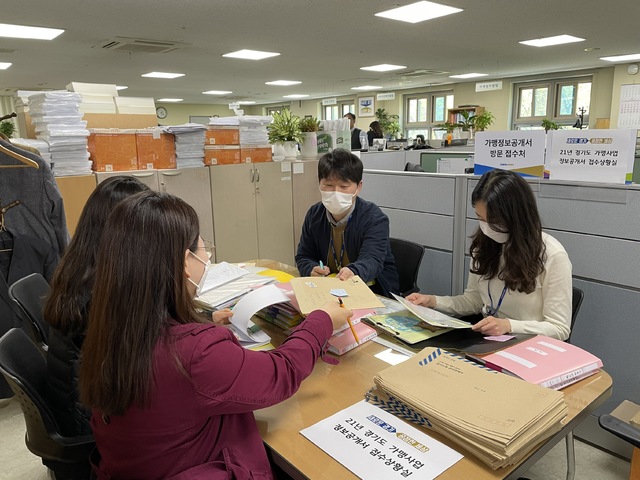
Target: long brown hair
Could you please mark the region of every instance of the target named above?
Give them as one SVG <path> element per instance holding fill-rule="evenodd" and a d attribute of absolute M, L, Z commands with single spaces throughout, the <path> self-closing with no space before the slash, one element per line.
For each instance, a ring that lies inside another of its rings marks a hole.
<path fill-rule="evenodd" d="M 181 199 L 168 194 L 147 191 L 125 199 L 114 210 L 107 223 L 98 252 L 95 282 L 101 288 L 95 289 L 89 315 L 89 325 L 82 353 L 83 357 L 80 372 L 80 395 L 82 402 L 107 414 L 122 414 L 131 404 L 143 407 L 149 404 L 153 374 L 153 352 L 157 342 L 169 340 L 168 329 L 172 324 L 200 323 L 206 321 L 195 312 L 185 276 L 185 251 L 196 251 L 199 235 L 198 217 L 194 209 Z"/>
<path fill-rule="evenodd" d="M 530 293 L 535 290 L 537 277 L 543 272 L 545 248 L 542 238 L 542 226 L 534 195 L 528 183 L 518 174 L 503 170 L 493 170 L 484 174 L 480 179 L 472 194 L 472 206 L 481 200 L 486 206 L 486 222 L 496 231 L 507 231 L 509 235 L 508 240 L 502 245 L 489 238 L 478 228 L 472 237 L 470 252 L 472 259 L 471 272 L 490 279 L 497 277 L 503 281 L 509 290 Z M 502 268 L 500 264 L 501 255 L 503 259 Z"/>
<path fill-rule="evenodd" d="M 83 334 L 86 328 L 88 304 L 90 300 L 95 272 L 97 250 L 107 218 L 116 205 L 125 198 L 141 191 L 150 190 L 147 186 L 134 177 L 116 176 L 101 182 L 89 197 L 82 212 L 74 235 L 54 274 L 51 284 L 51 291 L 44 307 L 44 317 L 49 324 L 64 334 Z"/>

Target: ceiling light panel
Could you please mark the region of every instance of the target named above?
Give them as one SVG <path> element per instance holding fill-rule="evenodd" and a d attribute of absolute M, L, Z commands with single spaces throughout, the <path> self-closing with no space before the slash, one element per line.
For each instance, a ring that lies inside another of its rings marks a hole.
<path fill-rule="evenodd" d="M 379 65 L 370 66 L 366 67 L 362 67 L 360 68 L 361 70 L 381 72 L 385 72 L 399 70 L 407 68 L 406 66 L 395 65 L 387 64 L 381 64 Z"/>
<path fill-rule="evenodd" d="M 488 74 L 482 73 L 466 73 L 468 74 L 450 75 L 449 78 L 454 78 L 465 79 L 481 77 L 488 76 Z"/>
<path fill-rule="evenodd" d="M 157 100 L 159 102 L 173 103 L 182 102 L 183 100 L 184 99 L 176 98 L 162 98 Z"/>
<path fill-rule="evenodd" d="M 4 24 L 0 24 L 0 37 L 46 40 L 52 40 L 64 32 L 62 29 L 58 29 L 39 27 Z"/>
<path fill-rule="evenodd" d="M 350 89 L 355 90 L 370 90 L 381 89 L 384 87 L 380 86 L 376 86 L 366 85 L 364 86 L 353 87 Z"/>
<path fill-rule="evenodd" d="M 426 1 L 418 2 L 382 12 L 376 13 L 375 16 L 411 23 L 417 23 L 463 11 L 461 9 Z"/>
<path fill-rule="evenodd" d="M 149 72 L 149 73 L 141 75 L 142 77 L 151 78 L 152 78 L 175 79 L 186 75 L 182 73 L 157 72 Z"/>
<path fill-rule="evenodd" d="M 224 95 L 234 93 L 231 91 L 213 90 L 208 90 L 210 91 L 206 91 L 202 92 L 203 94 L 210 95 Z"/>
<path fill-rule="evenodd" d="M 128 89 L 128 86 L 116 86 L 116 90 L 119 90 L 117 91 Z"/>
<path fill-rule="evenodd" d="M 269 81 L 264 83 L 267 85 L 284 86 L 288 86 L 297 85 L 302 83 L 301 81 L 283 80 L 278 80 L 274 81 Z"/>
<path fill-rule="evenodd" d="M 1 62 L 0 63 L 0 70 L 5 70 L 9 68 L 12 64 L 13 63 Z"/>
<path fill-rule="evenodd" d="M 307 94 L 290 94 L 292 95 L 286 95 L 282 97 L 284 98 L 306 98 L 310 96 Z"/>
<path fill-rule="evenodd" d="M 568 35 L 557 35 L 559 36 L 548 37 L 530 40 L 524 41 L 519 42 L 519 43 L 530 46 L 540 47 L 544 47 L 577 42 L 585 41 L 585 39 Z"/>
<path fill-rule="evenodd" d="M 618 62 L 635 61 L 640 60 L 640 53 L 636 53 L 638 54 L 630 54 L 614 56 L 600 57 L 600 61 L 601 60 L 612 62 Z"/>
<path fill-rule="evenodd" d="M 280 56 L 280 53 L 272 52 L 268 52 L 245 49 L 221 55 L 224 57 L 255 60 L 259 60 L 276 56 Z"/>

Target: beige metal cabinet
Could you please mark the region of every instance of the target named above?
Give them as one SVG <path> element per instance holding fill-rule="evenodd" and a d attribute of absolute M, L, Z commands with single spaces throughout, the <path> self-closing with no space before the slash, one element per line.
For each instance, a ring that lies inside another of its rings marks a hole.
<path fill-rule="evenodd" d="M 293 162 L 292 167 L 293 216 L 294 252 L 297 251 L 297 247 L 300 239 L 304 219 L 309 208 L 313 205 L 321 201 L 321 196 L 319 188 L 318 175 L 317 168 L 318 160 L 309 160 L 311 161 Z"/>
<path fill-rule="evenodd" d="M 159 190 L 157 171 L 155 170 L 137 170 L 135 171 L 128 171 L 106 172 L 96 172 L 97 183 L 100 183 L 106 179 L 115 176 L 132 176 L 136 178 L 153 190 Z"/>
<path fill-rule="evenodd" d="M 67 226 L 69 233 L 72 237 L 75 232 L 80 216 L 86 202 L 96 187 L 96 177 L 92 173 L 91 175 L 75 176 L 56 177 L 56 182 L 60 191 L 63 200 Z"/>
<path fill-rule="evenodd" d="M 291 162 L 268 162 L 266 163 L 210 166 L 210 171 L 212 200 L 217 260 L 222 261 L 237 262 L 249 259 L 266 258 L 289 264 L 294 264 Z"/>
<path fill-rule="evenodd" d="M 200 236 L 204 239 L 215 243 L 213 221 L 210 180 L 208 166 L 190 168 L 157 170 L 159 190 L 180 197 L 194 208 L 199 217 L 200 231 Z"/>

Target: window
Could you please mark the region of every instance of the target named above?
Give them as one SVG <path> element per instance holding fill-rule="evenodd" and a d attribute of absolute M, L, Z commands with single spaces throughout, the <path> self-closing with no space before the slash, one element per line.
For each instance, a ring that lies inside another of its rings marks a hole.
<path fill-rule="evenodd" d="M 425 139 L 441 139 L 446 130 L 437 128 L 437 125 L 447 121 L 447 110 L 454 107 L 454 97 L 452 92 L 435 92 L 410 95 L 405 98 L 405 110 L 406 114 L 405 119 L 406 134 L 407 138 L 415 138 L 417 134 L 424 135 Z"/>
<path fill-rule="evenodd" d="M 283 110 L 289 108 L 286 106 L 272 106 L 266 108 L 266 115 L 272 115 L 275 113 L 281 113 L 282 111 Z"/>
<path fill-rule="evenodd" d="M 345 101 L 339 102 L 335 105 L 329 105 L 323 106 L 323 120 L 335 120 L 344 117 L 345 114 L 350 113 L 355 113 L 355 104 L 353 100 L 347 100 Z"/>
<path fill-rule="evenodd" d="M 516 100 L 514 108 L 514 121 L 513 128 L 519 130 L 542 129 L 541 123 L 544 118 L 554 121 L 562 128 L 570 128 L 576 121 L 578 115 L 583 114 L 585 129 L 588 124 L 588 117 L 590 105 L 592 80 L 591 76 L 572 79 L 560 79 L 542 82 L 536 82 L 516 84 Z"/>

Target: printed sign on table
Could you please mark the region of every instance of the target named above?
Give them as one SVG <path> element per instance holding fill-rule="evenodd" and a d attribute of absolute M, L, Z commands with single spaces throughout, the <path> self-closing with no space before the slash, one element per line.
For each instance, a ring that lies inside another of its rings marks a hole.
<path fill-rule="evenodd" d="M 459 461 L 464 456 L 430 437 L 396 417 L 369 403 L 361 401 L 308 428 L 301 431 L 302 434 L 360 478 L 371 480 L 386 480 L 410 478 L 433 479 Z"/>
<path fill-rule="evenodd" d="M 545 132 L 541 130 L 523 131 L 483 132 L 476 132 L 474 154 L 474 171 L 475 175 L 481 175 L 490 170 L 497 169 L 514 171 L 524 176 L 533 177 L 542 177 L 544 172 Z"/>
<path fill-rule="evenodd" d="M 636 142 L 636 130 L 608 129 L 597 129 L 595 130 L 559 130 L 551 132 L 550 143 L 547 154 L 547 166 L 550 180 L 566 180 L 621 184 L 631 180 Z"/>

